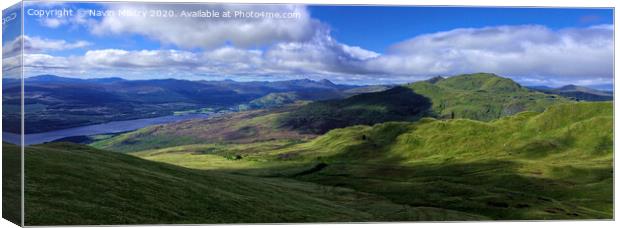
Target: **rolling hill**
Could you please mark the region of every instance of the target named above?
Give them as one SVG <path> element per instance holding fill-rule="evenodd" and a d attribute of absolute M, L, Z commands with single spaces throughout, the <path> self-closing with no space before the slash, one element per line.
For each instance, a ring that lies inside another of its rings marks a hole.
<path fill-rule="evenodd" d="M 283 93 L 270 93 L 262 97 L 255 99 L 251 101 L 247 104 L 240 105 L 240 109 L 260 109 L 269 108 L 280 107 L 294 103 L 301 100 L 300 96 L 294 92 L 285 92 Z"/>
<path fill-rule="evenodd" d="M 296 141 L 317 137 L 313 134 L 305 134 L 293 130 L 281 129 L 277 127 L 277 120 L 284 114 L 298 107 L 295 105 L 285 107 L 266 110 L 255 110 L 235 113 L 207 119 L 195 119 L 162 125 L 157 125 L 125 133 L 112 137 L 97 140 L 96 137 L 91 137 L 94 141 L 91 145 L 97 148 L 120 152 L 129 152 L 150 149 L 164 148 L 174 146 L 201 143 L 216 143 L 227 142 L 246 143 L 273 140 L 287 140 Z"/>
<path fill-rule="evenodd" d="M 140 224 L 186 224 L 303 222 L 431 220 L 465 220 L 484 219 L 484 217 L 461 212 L 429 207 L 413 207 L 393 203 L 383 197 L 339 187 L 325 186 L 283 178 L 259 178 L 212 171 L 195 170 L 146 160 L 123 154 L 98 150 L 91 147 L 68 143 L 52 143 L 43 145 L 31 146 L 26 149 L 26 160 L 25 225 L 89 225 Z M 3 142 L 3 156 L 19 156 L 19 148 Z"/>
<path fill-rule="evenodd" d="M 529 90 L 509 79 L 486 73 L 479 73 L 453 76 L 448 78 L 434 78 L 430 80 L 417 82 L 380 92 L 362 94 L 339 100 L 316 101 L 289 113 L 280 120 L 283 127 L 314 133 L 324 133 L 332 129 L 361 124 L 368 125 L 390 121 L 398 121 L 415 120 L 425 116 L 440 118 L 465 118 L 469 119 L 487 121 L 514 114 L 524 111 L 533 111 L 540 112 L 550 105 L 568 101 L 562 97 Z"/>
<path fill-rule="evenodd" d="M 434 117 L 443 118 L 463 118 L 477 120 L 487 121 L 514 114 L 525 111 L 530 111 L 541 112 L 551 105 L 568 101 L 560 97 L 552 95 L 548 95 L 525 88 L 510 79 L 487 73 L 478 73 L 453 76 L 448 78 L 412 83 L 407 86 L 415 92 L 431 99 L 433 104 L 432 108 Z"/>
<path fill-rule="evenodd" d="M 426 115 L 431 106 L 431 101 L 425 97 L 415 93 L 411 90 L 407 88 L 399 86 L 388 90 L 372 93 L 359 94 L 342 100 L 332 100 L 310 103 L 292 111 L 282 116 L 279 124 L 284 128 L 289 128 L 306 133 L 322 134 L 332 129 L 345 127 L 355 125 L 370 125 L 390 121 L 414 121 Z"/>
<path fill-rule="evenodd" d="M 366 86 L 358 87 L 350 89 L 344 91 L 345 95 L 352 96 L 364 93 L 371 93 L 384 91 L 392 88 L 396 86 L 393 85 L 370 85 Z"/>
<path fill-rule="evenodd" d="M 131 153 L 141 158 L 205 170 L 217 170 L 260 177 L 279 177 L 337 187 L 344 187 L 385 197 L 393 202 L 414 207 L 437 207 L 480 215 L 493 219 L 609 219 L 613 217 L 613 107 L 611 102 L 597 103 L 568 103 L 551 106 L 544 113 L 524 112 L 487 122 L 466 119 L 442 120 L 427 118 L 414 122 L 390 122 L 369 126 L 355 126 L 334 130 L 307 142 L 290 143 L 277 141 L 243 144 L 198 144 Z"/>

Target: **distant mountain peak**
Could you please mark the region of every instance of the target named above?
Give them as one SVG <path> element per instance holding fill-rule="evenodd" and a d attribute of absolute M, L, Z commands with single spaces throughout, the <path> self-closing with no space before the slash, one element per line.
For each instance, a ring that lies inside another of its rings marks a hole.
<path fill-rule="evenodd" d="M 55 75 L 48 74 L 44 75 L 39 75 L 25 78 L 26 82 L 39 83 L 65 83 L 69 82 L 74 83 L 78 83 L 83 81 L 83 79 L 66 77 L 59 76 Z"/>
<path fill-rule="evenodd" d="M 556 89 L 555 88 L 556 91 L 565 92 L 579 92 L 594 93 L 598 93 L 603 94 L 607 92 L 603 91 L 602 91 L 588 87 L 569 84 L 570 85 L 563 86 Z"/>
<path fill-rule="evenodd" d="M 457 89 L 466 90 L 474 90 L 497 91 L 517 91 L 522 89 L 521 85 L 509 78 L 499 76 L 495 74 L 491 73 L 476 73 L 472 74 L 463 74 L 449 77 L 436 83 L 441 83 L 442 85 Z"/>
<path fill-rule="evenodd" d="M 583 89 L 586 87 L 581 87 L 576 85 L 570 84 L 568 85 L 566 85 L 558 88 L 556 89 L 562 91 L 571 90 L 576 90 Z"/>
<path fill-rule="evenodd" d="M 588 87 L 571 84 L 555 88 L 552 88 L 544 86 L 532 86 L 528 87 L 528 88 L 540 91 L 546 93 L 556 94 L 562 96 L 569 98 L 578 100 L 595 101 L 606 101 L 613 100 L 613 92 L 607 91 L 603 91 L 595 89 Z"/>
<path fill-rule="evenodd" d="M 433 77 L 429 79 L 425 80 L 428 82 L 434 84 L 445 79 L 444 77 L 440 76 L 436 76 L 434 77 Z"/>
<path fill-rule="evenodd" d="M 322 79 L 318 82 L 321 84 L 322 84 L 330 86 L 335 86 L 335 84 L 329 80 L 327 79 Z"/>
<path fill-rule="evenodd" d="M 40 80 L 51 79 L 70 79 L 68 78 L 55 75 L 47 74 L 43 74 L 45 75 L 40 75 L 29 77 L 27 78 L 32 79 Z"/>
<path fill-rule="evenodd" d="M 48 74 L 44 74 L 46 75 L 39 75 L 26 78 L 26 80 L 30 81 L 41 82 L 96 82 L 102 82 L 106 83 L 113 82 L 124 81 L 125 79 L 118 77 L 91 78 L 87 79 L 80 78 L 66 77 Z"/>
<path fill-rule="evenodd" d="M 477 72 L 479 73 L 474 73 L 469 75 L 475 75 L 491 77 L 499 77 L 504 78 L 494 73 L 484 72 Z"/>

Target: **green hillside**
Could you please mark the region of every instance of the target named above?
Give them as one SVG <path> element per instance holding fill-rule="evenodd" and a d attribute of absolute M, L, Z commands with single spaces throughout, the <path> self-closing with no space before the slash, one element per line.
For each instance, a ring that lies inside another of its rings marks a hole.
<path fill-rule="evenodd" d="M 320 101 L 311 103 L 285 115 L 281 119 L 281 125 L 286 128 L 290 128 L 302 131 L 321 134 L 333 129 L 361 124 L 368 125 L 390 121 L 407 121 L 416 120 L 423 116 L 427 116 L 439 118 L 463 118 L 486 121 L 491 120 L 525 111 L 535 111 L 540 112 L 552 104 L 569 101 L 556 95 L 550 95 L 529 90 L 509 79 L 486 73 L 453 76 L 448 78 L 435 78 L 431 80 L 413 83 L 381 92 L 363 94 L 340 100 Z"/>
<path fill-rule="evenodd" d="M 271 93 L 259 98 L 255 99 L 251 101 L 247 104 L 239 107 L 247 109 L 255 109 L 268 108 L 279 107 L 297 102 L 301 98 L 294 92 L 284 92 L 280 93 Z"/>
<path fill-rule="evenodd" d="M 22 168 L 21 165 L 21 154 L 18 148 L 11 150 L 4 149 L 1 151 L 2 155 L 2 218 L 3 218 L 13 223 L 18 225 L 22 224 L 21 217 L 21 197 L 22 187 L 21 182 L 22 178 L 21 173 Z M 2 142 L 3 148 L 6 148 L 5 145 L 13 145 L 6 142 Z"/>
<path fill-rule="evenodd" d="M 450 77 L 442 80 L 432 81 L 424 81 L 413 83 L 408 85 L 414 92 L 422 95 L 432 100 L 433 105 L 432 109 L 434 113 L 435 117 L 446 118 L 463 118 L 486 121 L 492 120 L 504 116 L 509 116 L 524 111 L 532 111 L 539 112 L 543 111 L 552 104 L 567 102 L 569 100 L 557 95 L 543 93 L 530 90 L 507 78 L 503 78 L 493 74 L 483 73 L 476 74 L 467 74 Z"/>
<path fill-rule="evenodd" d="M 97 150 L 90 147 L 67 143 L 54 143 L 28 147 L 26 151 L 26 168 L 25 219 L 26 225 L 81 225 L 126 224 L 244 223 L 364 221 L 417 220 L 447 220 L 484 219 L 477 215 L 429 207 L 412 207 L 393 203 L 383 197 L 339 187 L 324 186 L 311 183 L 279 178 L 257 178 L 212 171 L 195 170 L 146 160 L 123 154 Z M 4 144 L 2 149 L 9 152 L 19 150 L 17 146 Z"/>
<path fill-rule="evenodd" d="M 434 207 L 471 213 L 495 219 L 611 219 L 613 214 L 613 103 L 567 103 L 553 106 L 543 113 L 525 112 L 487 122 L 463 119 L 441 120 L 426 118 L 414 123 L 406 122 L 391 122 L 369 126 L 356 126 L 333 130 L 324 135 L 305 143 L 289 143 L 277 141 L 248 144 L 201 144 L 138 152 L 133 155 L 148 159 L 199 169 L 224 171 L 247 175 L 284 177 L 331 186 L 344 187 L 385 197 L 393 202 L 414 207 Z M 240 155 L 230 160 L 231 155 Z"/>
<path fill-rule="evenodd" d="M 393 87 L 394 86 L 386 85 L 367 85 L 369 86 L 358 87 L 350 89 L 343 91 L 345 95 L 350 96 L 358 95 L 359 94 L 368 93 L 379 92 L 387 90 Z"/>
<path fill-rule="evenodd" d="M 292 111 L 284 115 L 280 119 L 280 125 L 284 128 L 290 128 L 308 133 L 321 134 L 333 129 L 362 124 L 369 125 L 390 121 L 413 121 L 423 117 L 431 106 L 431 101 L 425 97 L 414 93 L 410 89 L 403 87 L 396 87 L 391 89 L 379 92 L 360 94 L 345 99 L 313 102 Z"/>
<path fill-rule="evenodd" d="M 170 124 L 153 126 L 95 141 L 91 145 L 97 148 L 102 149 L 120 152 L 127 152 L 170 147 L 175 146 L 202 143 L 218 143 L 223 142 L 246 143 L 280 139 L 297 140 L 307 139 L 316 137 L 316 135 L 308 134 L 302 134 L 296 131 L 277 128 L 278 118 L 282 115 L 297 107 L 295 105 L 287 107 L 265 110 L 258 110 L 241 112 L 207 119 L 196 119 Z"/>

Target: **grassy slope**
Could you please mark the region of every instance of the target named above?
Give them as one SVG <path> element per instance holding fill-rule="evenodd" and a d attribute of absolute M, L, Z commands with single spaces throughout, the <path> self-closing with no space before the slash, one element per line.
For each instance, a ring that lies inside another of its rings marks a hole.
<path fill-rule="evenodd" d="M 379 92 L 387 90 L 393 87 L 394 86 L 384 85 L 369 85 L 367 86 L 359 87 L 343 91 L 346 96 L 352 96 L 360 94 L 367 93 Z"/>
<path fill-rule="evenodd" d="M 330 187 L 287 179 L 250 177 L 211 171 L 194 170 L 146 160 L 123 154 L 97 150 L 90 147 L 67 143 L 55 143 L 28 147 L 26 153 L 26 225 L 127 224 L 213 223 L 290 222 L 364 221 L 399 220 L 413 219 L 434 220 L 477 219 L 482 217 L 464 213 L 428 207 L 413 207 L 395 204 L 382 197 L 338 187 Z M 17 151 L 18 147 L 4 144 L 3 151 Z"/>
<path fill-rule="evenodd" d="M 372 126 L 357 126 L 334 130 L 307 143 L 294 143 L 279 141 L 239 145 L 206 144 L 139 152 L 134 155 L 153 160 L 167 162 L 199 169 L 219 169 L 231 172 L 261 176 L 280 176 L 327 185 L 345 187 L 386 197 L 395 202 L 415 207 L 422 206 L 438 207 L 482 215 L 495 219 L 573 219 L 612 218 L 612 170 L 613 120 L 612 103 L 568 103 L 551 107 L 543 113 L 526 112 L 489 122 L 460 119 L 443 121 L 431 119 L 424 119 L 416 123 L 394 122 Z M 231 154 L 239 154 L 243 157 L 238 160 L 224 159 Z"/>
<path fill-rule="evenodd" d="M 390 121 L 414 121 L 425 115 L 431 106 L 431 101 L 427 98 L 418 94 L 407 88 L 399 86 L 380 92 L 360 94 L 345 99 L 339 100 L 318 101 L 310 103 L 283 115 L 279 118 L 280 126 L 286 129 L 294 129 L 303 132 L 318 134 L 322 134 L 332 129 L 362 124 L 369 125 Z"/>
<path fill-rule="evenodd" d="M 6 219 L 18 225 L 21 225 L 21 174 L 21 154 L 19 148 L 14 149 L 16 150 L 2 150 L 2 218 Z M 2 142 L 3 147 L 6 145 L 13 145 L 6 142 Z"/>
<path fill-rule="evenodd" d="M 280 107 L 288 104 L 292 104 L 301 99 L 295 92 L 283 92 L 281 93 L 270 93 L 262 97 L 253 100 L 248 103 L 248 108 L 253 109 Z"/>
<path fill-rule="evenodd" d="M 499 118 L 499 117 L 512 115 L 524 111 L 533 111 L 540 112 L 549 106 L 556 103 L 566 102 L 568 100 L 555 95 L 550 95 L 526 89 L 515 82 L 507 78 L 503 78 L 493 74 L 482 73 L 455 76 L 432 83 L 427 81 L 416 82 L 408 85 L 414 92 L 421 94 L 431 99 L 433 104 L 432 109 L 436 117 L 449 118 L 463 118 L 487 121 Z"/>
<path fill-rule="evenodd" d="M 311 134 L 301 134 L 295 131 L 277 128 L 277 118 L 291 109 L 298 106 L 293 106 L 278 109 L 250 111 L 232 114 L 214 118 L 190 120 L 172 124 L 158 125 L 149 127 L 126 133 L 113 137 L 95 141 L 91 145 L 97 148 L 121 152 L 126 152 L 169 147 L 174 146 L 201 143 L 217 143 L 222 141 L 240 143 L 245 143 L 279 139 L 302 140 L 316 137 Z"/>

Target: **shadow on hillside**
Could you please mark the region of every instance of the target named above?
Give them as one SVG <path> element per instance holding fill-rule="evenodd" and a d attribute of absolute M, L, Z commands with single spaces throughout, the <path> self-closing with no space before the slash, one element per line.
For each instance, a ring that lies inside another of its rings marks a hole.
<path fill-rule="evenodd" d="M 567 174 L 559 178 L 547 178 L 535 171 L 527 173 L 520 171 L 523 165 L 514 161 L 491 160 L 464 163 L 402 164 L 403 158 L 382 156 L 384 159 L 368 160 L 362 156 L 381 156 L 380 149 L 361 151 L 357 160 L 340 154 L 304 163 L 293 163 L 273 168 L 234 169 L 211 171 L 191 169 L 163 163 L 143 160 L 129 155 L 94 150 L 89 147 L 67 143 L 54 143 L 29 148 L 50 150 L 39 151 L 35 157 L 27 156 L 27 169 L 32 173 L 41 169 L 57 173 L 30 177 L 29 181 L 45 188 L 30 188 L 27 194 L 39 191 L 40 202 L 50 201 L 46 192 L 55 189 L 69 195 L 54 200 L 63 202 L 67 200 L 101 206 L 104 201 L 107 210 L 115 211 L 133 208 L 147 219 L 156 219 L 151 212 L 135 206 L 139 205 L 150 208 L 167 207 L 174 203 L 162 199 L 174 196 L 203 202 L 192 206 L 192 210 L 176 208 L 173 212 L 161 212 L 170 217 L 163 221 L 176 221 L 181 218 L 188 219 L 191 213 L 192 219 L 203 218 L 194 209 L 210 205 L 210 213 L 222 206 L 206 199 L 209 194 L 196 194 L 210 188 L 220 190 L 230 188 L 227 184 L 237 184 L 252 180 L 264 187 L 274 187 L 278 190 L 248 192 L 249 186 L 240 185 L 228 190 L 245 197 L 229 199 L 233 201 L 262 194 L 275 194 L 267 197 L 279 197 L 295 191 L 299 194 L 300 183 L 292 185 L 297 190 L 290 190 L 274 184 L 279 181 L 285 182 L 289 179 L 320 184 L 307 186 L 307 193 L 337 196 L 342 194 L 344 188 L 356 190 L 359 194 L 349 194 L 340 198 L 338 203 L 355 204 L 368 201 L 369 193 L 409 209 L 402 213 L 395 211 L 390 221 L 448 220 L 453 221 L 471 219 L 471 215 L 480 215 L 492 219 L 516 220 L 525 219 L 612 219 L 612 167 L 584 169 L 570 167 L 554 169 L 553 174 Z M 429 210 L 412 211 L 410 207 L 423 209 L 438 208 L 461 212 L 448 216 L 446 211 L 434 211 L 432 215 L 421 215 Z M 316 201 L 302 201 L 305 208 L 315 208 L 311 202 L 316 202 L 318 207 L 326 204 Z M 257 205 L 248 205 L 248 201 L 238 201 L 235 206 L 253 208 Z M 185 180 L 199 185 L 174 185 L 176 180 Z M 118 198 L 107 198 L 92 189 L 100 190 Z M 127 173 L 116 173 L 119 167 L 132 172 L 129 179 Z M 292 210 L 299 206 L 293 198 L 290 204 Z M 257 178 L 248 176 L 270 176 L 263 182 Z M 67 170 L 57 170 L 58 163 L 62 163 Z M 225 172 L 243 174 L 247 177 L 229 174 L 220 175 Z M 149 192 L 153 198 L 144 198 L 145 192 Z M 342 222 L 350 221 L 350 217 L 341 217 Z M 64 209 L 70 211 L 80 207 L 72 206 Z M 111 183 L 122 184 L 111 189 Z M 209 185 L 201 179 L 209 177 Z M 55 182 L 59 178 L 70 182 Z M 173 194 L 162 189 L 175 190 Z M 375 221 L 386 220 L 384 216 Z M 155 175 L 158 171 L 166 175 Z M 120 201 L 124 202 L 123 206 L 117 205 Z M 56 156 L 56 160 L 47 161 Z"/>
<path fill-rule="evenodd" d="M 431 112 L 432 103 L 430 99 L 414 92 L 410 89 L 402 86 L 398 86 L 391 89 L 379 92 L 359 94 L 345 99 L 339 100 L 316 101 L 291 112 L 279 120 L 279 127 L 291 129 L 299 131 L 303 133 L 322 134 L 334 129 L 357 125 L 371 125 L 391 121 L 415 121 L 427 115 Z"/>
<path fill-rule="evenodd" d="M 396 203 L 416 207 L 436 207 L 481 215 L 494 219 L 612 219 L 612 191 L 613 175 L 612 164 L 587 168 L 577 168 L 573 166 L 548 166 L 540 161 L 534 169 L 518 159 L 481 159 L 477 161 L 463 161 L 453 160 L 448 157 L 441 159 L 417 161 L 390 152 L 398 135 L 402 134 L 397 124 L 388 123 L 372 128 L 378 130 L 372 135 L 358 133 L 364 141 L 339 149 L 340 153 L 325 157 L 319 152 L 302 151 L 307 162 L 303 164 L 296 163 L 269 168 L 255 169 L 221 170 L 240 174 L 290 178 L 317 183 L 325 186 L 349 188 L 386 197 Z"/>
<path fill-rule="evenodd" d="M 334 158 L 324 158 L 322 162 L 310 162 L 303 167 L 283 167 L 271 170 L 260 169 L 226 170 L 235 173 L 289 178 L 311 182 L 326 186 L 325 191 L 341 187 L 382 196 L 395 203 L 415 207 L 427 207 L 447 209 L 484 216 L 498 220 L 595 219 L 611 219 L 613 202 L 612 188 L 613 176 L 611 165 L 607 168 L 576 169 L 572 167 L 555 168 L 554 174 L 567 174 L 561 178 L 549 178 L 534 170 L 528 173 L 519 170 L 523 165 L 517 162 L 501 160 L 491 160 L 480 162 L 424 164 L 403 164 L 401 158 L 392 158 L 370 163 L 349 161 Z M 587 178 L 579 173 L 588 173 Z"/>
<path fill-rule="evenodd" d="M 17 225 L 21 225 L 21 194 L 22 186 L 21 182 L 22 178 L 21 173 L 21 155 L 19 147 L 16 145 L 3 141 L 2 144 L 3 149 L 2 150 L 2 217 Z"/>

